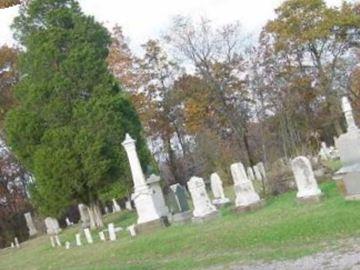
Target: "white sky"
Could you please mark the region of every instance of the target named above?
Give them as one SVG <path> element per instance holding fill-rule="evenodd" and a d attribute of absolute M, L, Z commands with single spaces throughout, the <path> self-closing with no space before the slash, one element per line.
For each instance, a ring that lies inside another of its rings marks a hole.
<path fill-rule="evenodd" d="M 144 43 L 150 38 L 159 38 L 169 24 L 172 17 L 179 14 L 198 18 L 203 15 L 218 24 L 239 21 L 243 27 L 244 32 L 249 33 L 257 34 L 265 23 L 274 16 L 274 9 L 280 5 L 283 0 L 129 0 L 125 1 L 117 0 L 80 0 L 81 7 L 86 14 L 94 15 L 97 20 L 110 27 L 116 23 L 122 26 L 125 34 L 130 39 L 130 45 L 135 51 L 139 51 L 139 46 Z M 17 13 L 17 8 L 13 7 L 4 10 L 0 10 L 0 46 L 6 43 L 10 45 L 13 44 L 12 35 L 9 26 Z M 338 5 L 343 1 L 339 0 L 325 0 L 330 6 Z"/>

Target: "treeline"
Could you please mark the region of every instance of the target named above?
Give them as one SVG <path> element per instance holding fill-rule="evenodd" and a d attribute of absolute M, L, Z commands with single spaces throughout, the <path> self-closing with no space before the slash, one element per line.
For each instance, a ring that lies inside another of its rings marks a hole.
<path fill-rule="evenodd" d="M 216 28 L 206 17 L 197 21 L 181 16 L 174 18 L 164 37 L 159 40 L 149 40 L 143 47 L 145 52 L 142 57 L 137 57 L 130 51 L 120 27 L 114 28 L 108 61 L 111 71 L 121 81 L 124 88 L 132 94 L 133 101 L 139 113 L 148 138 L 161 165 L 162 174 L 168 183 L 179 182 L 185 183 L 193 174 L 207 177 L 214 171 L 225 171 L 229 164 L 237 160 L 253 165 L 260 161 L 269 164 L 282 157 L 288 158 L 301 153 L 314 153 L 318 151 L 321 140 L 333 145 L 333 137 L 343 133 L 343 121 L 340 106 L 340 96 L 349 94 L 357 110 L 358 86 L 357 72 L 360 17 L 359 5 L 344 2 L 341 7 L 329 7 L 323 0 L 290 0 L 284 2 L 276 11 L 276 18 L 265 25 L 256 43 L 249 46 L 249 41 L 237 22 Z"/>

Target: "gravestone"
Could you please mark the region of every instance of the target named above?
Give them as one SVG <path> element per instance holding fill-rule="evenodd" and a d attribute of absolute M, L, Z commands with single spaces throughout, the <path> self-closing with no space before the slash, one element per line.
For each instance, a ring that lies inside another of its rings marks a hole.
<path fill-rule="evenodd" d="M 17 237 L 15 237 L 14 240 L 16 248 L 20 248 L 20 245 Z"/>
<path fill-rule="evenodd" d="M 130 168 L 134 185 L 134 192 L 131 197 L 134 202 L 138 217 L 137 222 L 137 230 L 140 232 L 151 231 L 157 228 L 167 226 L 169 225 L 168 220 L 166 216 L 164 216 L 164 210 L 161 206 L 159 209 L 160 202 L 159 200 L 160 194 L 152 187 L 146 182 L 136 150 L 135 140 L 132 139 L 128 133 L 125 138 L 122 144 L 127 154 L 130 166 Z"/>
<path fill-rule="evenodd" d="M 82 227 L 83 229 L 91 227 L 90 226 L 90 218 L 89 211 L 88 207 L 84 204 L 79 204 L 78 207 L 80 215 L 80 219 L 82 224 Z"/>
<path fill-rule="evenodd" d="M 252 181 L 256 180 L 255 179 L 254 171 L 253 171 L 252 167 L 247 167 L 247 172 L 248 178 Z"/>
<path fill-rule="evenodd" d="M 352 111 L 351 105 L 349 101 L 346 97 L 343 97 L 342 102 L 342 107 L 345 117 L 347 125 L 347 132 L 339 136 L 339 138 L 335 140 L 336 147 L 340 156 L 340 159 L 343 167 L 335 173 L 334 179 L 338 180 L 337 184 L 344 196 L 346 200 L 360 200 L 360 129 L 356 126 Z"/>
<path fill-rule="evenodd" d="M 70 221 L 70 220 L 67 216 L 65 220 L 67 226 L 72 226 L 74 223 Z"/>
<path fill-rule="evenodd" d="M 93 239 L 90 231 L 89 228 L 85 228 L 84 231 L 85 237 L 88 243 L 91 244 L 93 243 Z"/>
<path fill-rule="evenodd" d="M 99 236 L 100 240 L 105 242 L 106 240 L 105 236 L 104 231 L 100 231 L 99 234 Z"/>
<path fill-rule="evenodd" d="M 191 211 L 187 200 L 187 196 L 186 189 L 182 186 L 179 184 L 175 184 L 170 186 L 170 189 L 167 195 L 167 204 L 172 215 L 171 220 L 171 222 L 178 223 L 183 223 L 189 220 L 191 220 L 192 216 L 192 212 Z"/>
<path fill-rule="evenodd" d="M 75 236 L 76 240 L 76 244 L 77 246 L 81 246 L 82 245 L 81 238 L 81 234 L 79 233 L 78 232 Z"/>
<path fill-rule="evenodd" d="M 109 214 L 109 209 L 106 205 L 104 208 L 104 210 L 105 214 Z"/>
<path fill-rule="evenodd" d="M 47 217 L 45 220 L 46 231 L 48 235 L 55 235 L 60 233 L 61 231 L 61 227 L 60 229 L 59 223 L 57 219 L 51 217 Z"/>
<path fill-rule="evenodd" d="M 262 182 L 263 178 L 261 173 L 257 165 L 256 165 L 252 167 L 254 168 L 253 169 L 255 177 L 256 180 Z"/>
<path fill-rule="evenodd" d="M 131 237 L 135 237 L 136 236 L 136 232 L 135 225 L 131 225 L 127 227 L 127 229 L 129 232 L 131 236 Z"/>
<path fill-rule="evenodd" d="M 147 181 L 146 182 L 152 191 L 155 207 L 162 217 L 168 217 L 170 213 L 168 208 L 165 203 L 165 201 L 162 190 L 160 185 L 160 181 L 161 181 L 160 177 L 153 174 L 147 179 Z"/>
<path fill-rule="evenodd" d="M 264 162 L 260 162 L 256 165 L 258 169 L 260 174 L 261 174 L 262 179 L 265 181 L 267 181 L 267 177 L 265 167 L 263 163 Z"/>
<path fill-rule="evenodd" d="M 330 159 L 331 158 L 330 151 L 330 150 L 327 146 L 325 142 L 321 142 L 321 147 L 318 155 L 320 156 L 321 160 L 325 160 L 325 161 Z"/>
<path fill-rule="evenodd" d="M 31 237 L 37 234 L 37 230 L 36 229 L 30 212 L 25 213 L 24 215 L 26 222 L 29 232 L 29 236 Z"/>
<path fill-rule="evenodd" d="M 202 178 L 197 177 L 193 177 L 188 181 L 187 185 L 193 202 L 194 209 L 193 211 L 193 215 L 194 219 L 202 220 L 216 216 L 218 212 L 216 208 L 211 202 L 206 191 L 205 184 Z"/>
<path fill-rule="evenodd" d="M 232 176 L 234 183 L 234 188 L 236 196 L 235 204 L 237 209 L 236 210 L 240 212 L 251 210 L 258 208 L 263 204 L 259 196 L 256 192 L 254 188 L 252 183 L 247 176 L 243 164 L 240 162 L 232 164 L 230 168 Z"/>
<path fill-rule="evenodd" d="M 312 168 L 311 163 L 307 157 L 300 156 L 292 160 L 291 165 L 295 179 L 296 185 L 298 189 L 297 198 L 301 201 L 318 201 L 321 195 L 322 195 L 321 191 L 318 187 Z"/>
<path fill-rule="evenodd" d="M 70 242 L 66 241 L 65 244 L 65 249 L 70 249 Z"/>
<path fill-rule="evenodd" d="M 212 201 L 214 205 L 219 206 L 226 204 L 230 202 L 230 200 L 225 196 L 223 188 L 223 184 L 220 177 L 217 173 L 214 173 L 210 175 L 211 189 L 212 191 L 214 196 L 214 200 Z"/>
<path fill-rule="evenodd" d="M 113 212 L 121 212 L 121 207 L 120 206 L 115 199 L 112 199 L 113 205 Z"/>
<path fill-rule="evenodd" d="M 133 209 L 132 205 L 131 200 L 127 200 L 125 203 L 125 208 L 130 211 L 134 210 Z"/>
<path fill-rule="evenodd" d="M 108 224 L 108 229 L 109 237 L 110 241 L 115 241 L 116 239 L 116 235 L 114 225 L 115 224 L 112 223 Z"/>

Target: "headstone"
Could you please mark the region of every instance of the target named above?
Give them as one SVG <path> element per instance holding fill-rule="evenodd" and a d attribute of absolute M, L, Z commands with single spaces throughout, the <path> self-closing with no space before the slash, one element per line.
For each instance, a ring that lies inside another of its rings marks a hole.
<path fill-rule="evenodd" d="M 57 219 L 51 217 L 47 217 L 45 220 L 45 223 L 48 236 L 49 235 L 55 235 L 61 232 L 61 230 L 58 222 Z"/>
<path fill-rule="evenodd" d="M 106 205 L 104 208 L 104 210 L 105 214 L 109 214 L 109 209 Z"/>
<path fill-rule="evenodd" d="M 80 215 L 80 218 L 82 223 L 82 227 L 83 229 L 91 227 L 90 226 L 90 218 L 89 211 L 88 207 L 84 204 L 79 204 L 78 207 Z"/>
<path fill-rule="evenodd" d="M 14 240 L 16 248 L 20 248 L 20 245 L 17 237 L 15 237 Z"/>
<path fill-rule="evenodd" d="M 11 242 L 11 248 L 15 248 L 15 246 L 14 242 Z"/>
<path fill-rule="evenodd" d="M 36 229 L 30 212 L 26 213 L 24 215 L 29 232 L 29 235 L 30 237 L 35 235 L 37 234 L 37 230 Z"/>
<path fill-rule="evenodd" d="M 202 178 L 197 177 L 193 177 L 188 181 L 187 185 L 191 195 L 194 207 L 193 213 L 193 217 L 196 218 L 200 218 L 200 219 L 217 214 L 217 210 L 216 208 L 211 202 L 206 191 L 205 184 Z"/>
<path fill-rule="evenodd" d="M 129 232 L 131 236 L 131 237 L 135 237 L 136 235 L 135 225 L 130 225 L 132 226 L 128 226 L 127 229 Z"/>
<path fill-rule="evenodd" d="M 317 201 L 321 195 L 321 191 L 318 187 L 312 168 L 311 163 L 307 157 L 300 156 L 292 160 L 291 164 L 295 179 L 296 184 L 298 189 L 297 198 L 304 201 L 313 201 L 313 200 Z"/>
<path fill-rule="evenodd" d="M 140 225 L 136 228 L 140 231 L 152 230 L 157 227 L 162 227 L 167 225 L 167 218 L 163 218 L 163 209 L 158 209 L 159 204 L 158 202 L 159 194 L 154 193 L 154 189 L 150 187 L 148 183 L 146 182 L 136 150 L 135 141 L 131 138 L 129 134 L 126 134 L 125 140 L 122 144 L 126 152 L 128 157 L 133 181 L 134 185 L 134 192 L 131 197 L 134 202 L 138 217 L 137 224 Z"/>
<path fill-rule="evenodd" d="M 115 199 L 112 199 L 113 205 L 113 212 L 121 212 L 121 207 L 120 206 Z"/>
<path fill-rule="evenodd" d="M 168 208 L 165 203 L 165 201 L 160 183 L 161 180 L 159 176 L 152 174 L 147 180 L 146 182 L 152 191 L 154 203 L 158 213 L 163 217 L 168 217 L 170 213 Z"/>
<path fill-rule="evenodd" d="M 247 167 L 247 172 L 248 178 L 252 181 L 256 180 L 255 179 L 254 171 L 253 171 L 252 167 Z"/>
<path fill-rule="evenodd" d="M 266 181 L 267 181 L 267 177 L 265 167 L 263 163 L 264 162 L 260 162 L 256 165 L 260 173 L 263 180 Z"/>
<path fill-rule="evenodd" d="M 74 223 L 70 221 L 68 217 L 66 217 L 65 221 L 67 226 L 72 226 L 73 224 Z"/>
<path fill-rule="evenodd" d="M 100 240 L 105 242 L 106 240 L 105 235 L 103 231 L 101 231 L 100 230 L 99 235 Z"/>
<path fill-rule="evenodd" d="M 226 204 L 230 202 L 230 200 L 225 196 L 223 188 L 223 184 L 220 177 L 217 173 L 214 173 L 210 175 L 211 189 L 215 199 L 213 200 L 213 204 L 218 205 L 222 205 Z"/>
<path fill-rule="evenodd" d="M 90 231 L 89 228 L 85 228 L 84 231 L 86 239 L 89 244 L 92 244 L 93 243 L 93 239 Z"/>
<path fill-rule="evenodd" d="M 169 191 L 166 195 L 166 201 L 169 208 L 169 210 L 171 214 L 171 222 L 174 223 L 186 223 L 186 222 L 191 220 L 192 218 L 192 212 L 190 209 L 187 199 L 187 193 L 185 188 L 179 184 L 173 184 L 175 185 L 171 185 Z"/>
<path fill-rule="evenodd" d="M 189 211 L 190 209 L 187 199 L 186 193 L 186 189 L 182 186 L 179 184 L 175 184 L 170 186 L 170 194 L 174 196 L 172 196 L 172 201 L 170 205 L 170 206 L 172 213 L 179 213 Z"/>
<path fill-rule="evenodd" d="M 131 202 L 131 200 L 127 200 L 125 203 L 125 208 L 130 211 L 134 210 L 133 209 Z"/>
<path fill-rule="evenodd" d="M 70 242 L 66 241 L 65 244 L 65 249 L 70 249 Z"/>
<path fill-rule="evenodd" d="M 253 169 L 255 177 L 256 180 L 261 182 L 263 179 L 259 169 L 257 165 L 255 165 L 254 167 L 253 165 Z"/>
<path fill-rule="evenodd" d="M 260 206 L 261 206 L 262 202 L 259 196 L 256 192 L 254 188 L 252 183 L 247 176 L 243 165 L 240 161 L 239 163 L 235 163 L 231 165 L 231 172 L 234 183 L 234 188 L 236 196 L 235 204 L 238 211 L 252 210 Z"/>
<path fill-rule="evenodd" d="M 321 160 L 329 160 L 331 158 L 330 155 L 330 151 L 327 146 L 325 142 L 321 142 L 321 147 L 319 153 L 319 157 L 320 155 Z"/>
<path fill-rule="evenodd" d="M 56 235 L 54 236 L 55 240 L 55 241 L 58 246 L 62 246 L 61 242 L 58 235 Z"/>
<path fill-rule="evenodd" d="M 346 96 L 342 100 L 342 107 L 345 117 L 347 125 L 347 132 L 339 136 L 339 138 L 335 142 L 337 150 L 338 149 L 341 162 L 343 166 L 340 170 L 335 173 L 335 179 L 338 180 L 338 185 L 340 189 L 344 195 L 346 200 L 360 200 L 360 134 L 360 130 L 356 125 L 353 117 L 351 105 Z"/>
<path fill-rule="evenodd" d="M 81 246 L 82 245 L 81 240 L 81 235 L 82 234 L 78 233 L 75 235 L 76 240 L 76 244 L 77 246 Z"/>
<path fill-rule="evenodd" d="M 113 223 L 109 223 L 108 226 L 109 237 L 110 241 L 115 241 L 116 239 L 116 235 L 114 225 Z"/>
<path fill-rule="evenodd" d="M 54 249 L 56 246 L 55 240 L 53 236 L 50 236 L 50 239 L 51 245 Z"/>

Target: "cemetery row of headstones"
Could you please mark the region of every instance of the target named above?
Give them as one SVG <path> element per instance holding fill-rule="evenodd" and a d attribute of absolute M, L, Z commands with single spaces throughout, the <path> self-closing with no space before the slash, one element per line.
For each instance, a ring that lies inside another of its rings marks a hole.
<path fill-rule="evenodd" d="M 146 180 L 136 151 L 135 142 L 127 133 L 123 144 L 126 151 L 129 161 L 134 187 L 134 191 L 130 198 L 134 203 L 138 218 L 136 224 L 128 229 L 132 235 L 146 230 L 169 225 L 169 221 L 174 222 L 183 222 L 191 219 L 195 221 L 202 220 L 212 217 L 217 216 L 218 208 L 231 201 L 225 196 L 220 176 L 214 172 L 210 177 L 211 188 L 215 199 L 211 201 L 207 193 L 203 179 L 195 176 L 188 181 L 187 186 L 193 203 L 193 211 L 190 210 L 187 199 L 186 189 L 178 184 L 170 187 L 171 192 L 166 205 L 160 184 L 160 177 L 152 175 Z M 339 153 L 334 148 L 330 149 L 324 143 L 319 155 L 328 158 L 335 158 L 339 155 L 344 167 L 336 174 L 343 176 L 345 184 L 348 189 L 349 196 L 360 196 L 360 186 L 355 179 L 360 175 L 360 133 L 354 121 L 350 105 L 346 97 L 343 101 L 343 109 L 348 126 L 348 132 L 337 139 L 336 143 Z M 236 210 L 241 212 L 255 209 L 262 206 L 264 202 L 256 191 L 252 181 L 268 181 L 263 163 L 259 163 L 255 166 L 245 169 L 242 163 L 238 162 L 231 165 L 230 169 L 234 184 Z M 301 156 L 290 161 L 298 192 L 296 197 L 301 201 L 319 201 L 322 193 L 317 184 L 310 160 L 306 157 Z M 79 205 L 85 235 L 88 243 L 92 242 L 90 233 L 88 229 L 85 205 Z M 49 217 L 47 223 L 50 232 L 56 236 L 58 232 L 56 222 Z M 113 225 L 109 224 L 108 231 L 110 241 L 116 238 Z M 122 211 L 114 199 L 113 203 L 115 211 Z M 105 232 L 101 232 L 100 239 L 105 239 Z M 76 242 L 79 243 L 79 235 L 76 235 Z M 131 208 L 130 200 L 126 207 Z M 352 152 L 348 147 L 358 150 Z M 56 237 L 51 241 L 58 243 Z"/>
<path fill-rule="evenodd" d="M 134 186 L 134 192 L 132 196 L 138 216 L 137 224 L 135 228 L 140 232 L 147 226 L 153 227 L 166 225 L 164 219 L 171 220 L 172 222 L 183 221 L 190 218 L 195 221 L 199 220 L 203 220 L 217 215 L 218 209 L 221 205 L 227 204 L 230 200 L 225 196 L 221 179 L 217 173 L 213 173 L 210 178 L 211 188 L 215 199 L 211 201 L 207 193 L 203 179 L 195 176 L 188 181 L 187 186 L 192 200 L 193 210 L 191 215 L 186 196 L 185 189 L 178 184 L 170 187 L 171 192 L 169 208 L 167 206 L 159 184 L 160 178 L 153 175 L 146 180 L 141 168 L 139 160 L 136 152 L 135 141 L 127 134 L 123 145 L 127 153 L 133 178 Z M 230 169 L 234 184 L 234 189 L 236 197 L 235 202 L 236 210 L 241 212 L 255 209 L 263 205 L 263 201 L 255 190 L 252 180 L 266 181 L 267 178 L 264 165 L 260 163 L 253 167 L 246 170 L 241 162 L 230 165 Z M 298 190 L 297 196 L 299 200 L 317 200 L 321 196 L 321 192 L 318 187 L 312 168 L 310 161 L 305 157 L 297 157 L 292 162 L 292 168 Z"/>

